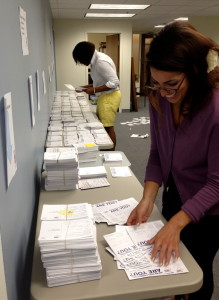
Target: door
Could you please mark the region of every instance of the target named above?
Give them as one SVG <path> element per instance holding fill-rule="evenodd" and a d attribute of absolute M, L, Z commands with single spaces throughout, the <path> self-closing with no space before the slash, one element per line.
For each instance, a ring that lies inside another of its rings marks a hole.
<path fill-rule="evenodd" d="M 152 39 L 151 35 L 146 34 L 142 34 L 141 47 L 141 62 L 140 79 L 140 92 L 144 94 L 146 81 L 147 80 L 146 75 L 146 55 L 149 49 L 150 44 Z"/>
<path fill-rule="evenodd" d="M 111 34 L 106 36 L 106 54 L 111 57 L 114 62 L 116 67 L 117 73 L 119 76 L 119 47 L 120 45 L 119 34 Z"/>

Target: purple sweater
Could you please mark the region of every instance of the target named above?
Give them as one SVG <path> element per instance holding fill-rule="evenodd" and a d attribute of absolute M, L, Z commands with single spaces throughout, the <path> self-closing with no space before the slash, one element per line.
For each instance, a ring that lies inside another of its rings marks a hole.
<path fill-rule="evenodd" d="M 213 95 L 211 101 L 190 120 L 185 117 L 179 127 L 175 129 L 172 116 L 170 103 L 164 98 L 160 98 L 160 103 L 162 114 L 160 118 L 154 108 L 150 104 L 151 149 L 146 170 L 145 180 L 154 181 L 165 187 L 167 182 L 168 176 L 171 170 L 183 205 L 182 209 L 191 217 L 194 222 L 198 222 L 204 215 L 219 215 L 219 89 L 214 89 Z"/>

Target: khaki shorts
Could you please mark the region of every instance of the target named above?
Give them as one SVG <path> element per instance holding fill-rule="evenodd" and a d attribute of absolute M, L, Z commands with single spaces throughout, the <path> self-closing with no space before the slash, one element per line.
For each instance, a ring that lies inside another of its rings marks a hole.
<path fill-rule="evenodd" d="M 96 113 L 99 119 L 105 128 L 106 127 L 110 127 L 114 126 L 117 112 L 121 101 L 121 93 L 119 90 L 108 94 L 103 94 L 98 97 L 97 104 L 97 108 Z"/>

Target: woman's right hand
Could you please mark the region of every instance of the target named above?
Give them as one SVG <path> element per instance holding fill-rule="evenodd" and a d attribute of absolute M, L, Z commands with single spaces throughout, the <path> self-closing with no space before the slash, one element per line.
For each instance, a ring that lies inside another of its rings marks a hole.
<path fill-rule="evenodd" d="M 154 206 L 154 202 L 152 201 L 148 201 L 143 198 L 140 202 L 131 213 L 126 223 L 128 226 L 133 225 L 139 225 L 142 223 L 146 222 L 149 217 L 150 216 Z"/>

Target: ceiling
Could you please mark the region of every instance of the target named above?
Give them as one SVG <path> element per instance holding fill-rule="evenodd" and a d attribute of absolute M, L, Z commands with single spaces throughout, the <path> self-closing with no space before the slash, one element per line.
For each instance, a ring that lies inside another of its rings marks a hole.
<path fill-rule="evenodd" d="M 69 19 L 85 19 L 84 17 L 88 10 L 91 3 L 95 4 L 99 3 L 104 4 L 150 4 L 151 6 L 144 10 L 112 10 L 111 13 L 137 13 L 131 19 L 133 27 L 133 33 L 146 33 L 154 30 L 154 26 L 167 23 L 174 20 L 176 18 L 182 17 L 199 16 L 219 16 L 219 0 L 50 0 L 52 12 L 54 18 Z M 92 10 L 92 12 L 106 12 L 106 10 Z"/>

